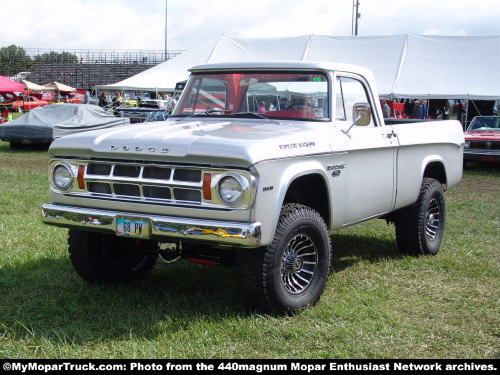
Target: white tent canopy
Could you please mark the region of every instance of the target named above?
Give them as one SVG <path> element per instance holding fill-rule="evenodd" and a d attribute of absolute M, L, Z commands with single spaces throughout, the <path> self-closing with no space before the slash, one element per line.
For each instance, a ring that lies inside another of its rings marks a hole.
<path fill-rule="evenodd" d="M 22 80 L 22 83 L 25 85 L 27 90 L 38 91 L 43 91 L 47 89 L 45 87 L 34 83 L 26 80 Z"/>
<path fill-rule="evenodd" d="M 51 82 L 53 83 L 49 83 L 43 86 L 44 90 L 49 90 L 65 92 L 71 92 L 76 91 L 76 88 L 71 87 L 58 82 Z"/>
<path fill-rule="evenodd" d="M 411 98 L 500 99 L 500 35 L 484 36 L 431 36 L 407 34 L 387 36 L 333 36 L 311 35 L 277 38 L 246 38 L 235 36 L 224 36 L 204 43 L 172 59 L 115 84 L 98 86 L 97 89 L 152 91 L 172 91 L 177 82 L 184 81 L 189 75 L 188 69 L 198 64 L 238 61 L 302 60 L 339 62 L 364 66 L 372 70 L 376 78 L 381 96 L 391 96 Z"/>

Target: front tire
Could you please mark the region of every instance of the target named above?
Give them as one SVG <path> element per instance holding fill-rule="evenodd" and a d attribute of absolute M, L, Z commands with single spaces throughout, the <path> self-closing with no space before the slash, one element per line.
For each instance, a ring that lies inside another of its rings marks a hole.
<path fill-rule="evenodd" d="M 242 250 L 239 257 L 238 268 L 238 273 L 246 290 L 245 296 L 249 298 L 252 303 L 265 310 L 278 314 L 288 313 L 314 305 L 318 302 L 326 285 L 331 265 L 331 245 L 328 229 L 322 217 L 316 211 L 309 207 L 297 204 L 285 204 L 282 209 L 274 238 L 271 244 L 267 247 L 256 250 Z"/>
<path fill-rule="evenodd" d="M 431 178 L 424 178 L 421 187 L 420 193 L 416 203 L 400 210 L 395 213 L 396 240 L 398 247 L 403 254 L 412 255 L 434 255 L 439 251 L 443 238 L 445 226 L 445 201 L 443 189 L 440 182 Z"/>
<path fill-rule="evenodd" d="M 134 240 L 101 233 L 70 229 L 68 239 L 70 259 L 75 269 L 80 276 L 89 283 L 107 283 L 105 284 L 127 282 L 145 276 L 151 271 L 157 261 L 158 255 L 154 247 L 151 243 L 139 241 L 139 244 Z"/>

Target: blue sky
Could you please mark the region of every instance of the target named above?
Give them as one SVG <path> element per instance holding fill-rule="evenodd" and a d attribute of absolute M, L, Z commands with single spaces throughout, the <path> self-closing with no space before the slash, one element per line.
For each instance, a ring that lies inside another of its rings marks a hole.
<path fill-rule="evenodd" d="M 16 44 L 26 47 L 55 48 L 164 49 L 165 0 L 24 0 L 20 1 L 0 0 L 0 9 L 13 17 L 2 18 L 2 30 L 0 34 L 0 46 Z M 288 36 L 304 34 L 349 35 L 351 30 L 351 14 L 352 0 L 255 0 L 251 1 L 219 0 L 168 0 L 168 49 L 188 49 L 206 40 L 229 34 L 258 37 L 275 36 Z M 360 0 L 360 35 L 383 35 L 404 33 L 450 35 L 477 35 L 500 34 L 500 0 L 467 1 L 463 0 L 422 0 L 418 1 L 398 0 Z"/>

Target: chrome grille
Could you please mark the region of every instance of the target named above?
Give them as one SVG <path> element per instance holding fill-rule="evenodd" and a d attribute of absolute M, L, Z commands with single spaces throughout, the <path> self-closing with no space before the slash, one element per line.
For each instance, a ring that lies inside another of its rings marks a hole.
<path fill-rule="evenodd" d="M 146 202 L 151 201 L 198 203 L 202 203 L 202 170 L 195 168 L 132 164 L 109 162 L 92 162 L 87 164 L 84 176 L 87 192 L 94 195 L 111 199 L 128 199 Z"/>
<path fill-rule="evenodd" d="M 227 168 L 208 166 L 175 165 L 153 161 L 133 161 L 104 159 L 100 160 L 52 158 L 49 167 L 49 174 L 50 186 L 52 193 L 75 197 L 123 201 L 134 203 L 183 206 L 202 208 L 233 210 L 248 210 L 254 202 L 257 183 L 257 177 L 249 171 L 239 168 Z M 227 176 L 232 176 L 238 178 L 242 184 L 244 192 L 241 201 L 235 205 L 228 205 L 221 200 L 218 192 L 220 181 Z M 61 190 L 55 185 L 53 179 L 53 171 L 60 163 L 69 166 L 73 172 L 73 184 L 69 190 Z"/>
<path fill-rule="evenodd" d="M 474 141 L 470 141 L 470 148 L 479 149 L 500 149 L 500 142 L 498 141 L 488 141 L 476 140 L 472 140 Z"/>
<path fill-rule="evenodd" d="M 89 192 L 101 194 L 111 194 L 111 185 L 107 183 L 99 182 L 88 182 L 87 184 L 87 188 Z"/>

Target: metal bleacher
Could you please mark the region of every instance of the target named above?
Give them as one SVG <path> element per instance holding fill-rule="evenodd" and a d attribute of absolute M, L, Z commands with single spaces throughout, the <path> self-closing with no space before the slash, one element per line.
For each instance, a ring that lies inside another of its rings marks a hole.
<path fill-rule="evenodd" d="M 27 53 L 35 62 L 25 76 L 26 80 L 42 85 L 54 81 L 75 87 L 89 89 L 97 85 L 115 83 L 161 63 L 180 54 L 182 50 L 169 51 L 166 55 L 164 51 L 148 50 L 84 50 L 80 49 L 72 50 L 53 50 L 30 48 L 26 48 Z M 44 57 L 37 60 L 37 56 Z"/>

